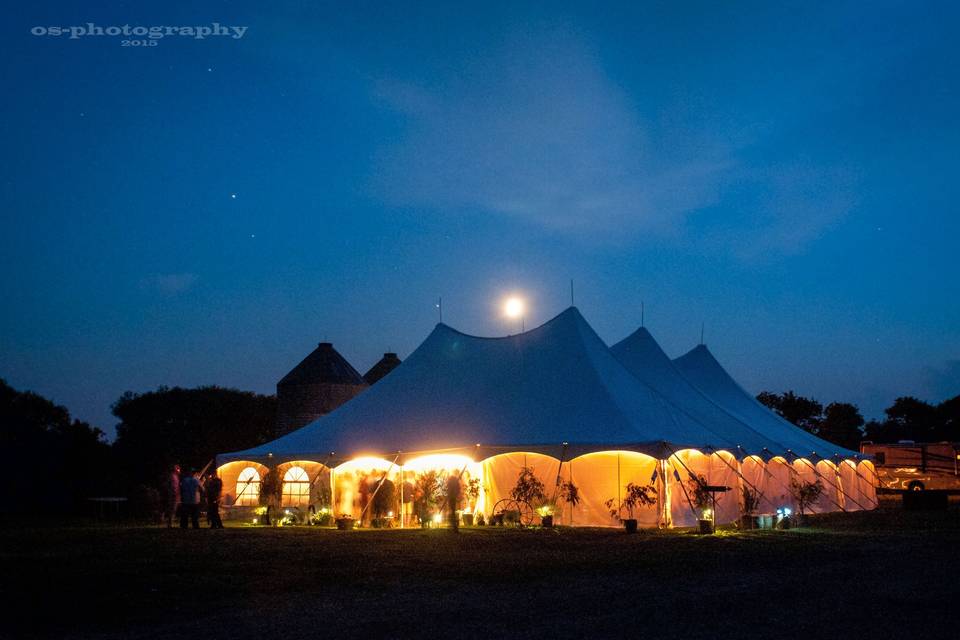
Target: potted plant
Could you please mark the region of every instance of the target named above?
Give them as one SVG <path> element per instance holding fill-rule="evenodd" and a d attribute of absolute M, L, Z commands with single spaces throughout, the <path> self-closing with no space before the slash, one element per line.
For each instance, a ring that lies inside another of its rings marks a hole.
<path fill-rule="evenodd" d="M 472 526 L 474 523 L 474 513 L 479 496 L 480 490 L 480 480 L 477 478 L 471 478 L 466 483 L 463 489 L 465 497 L 467 501 L 467 509 L 462 514 L 463 522 L 465 526 Z M 481 513 L 480 518 L 483 518 Z M 479 524 L 479 517 L 477 524 Z"/>
<path fill-rule="evenodd" d="M 355 526 L 355 520 L 352 514 L 342 513 L 335 519 L 336 528 L 339 530 L 352 530 Z"/>
<path fill-rule="evenodd" d="M 518 503 L 525 503 L 530 506 L 542 504 L 546 496 L 544 483 L 537 477 L 531 467 L 523 466 L 520 471 L 515 486 L 511 489 L 510 497 Z M 516 525 L 521 523 L 521 511 L 508 510 L 504 512 L 501 520 L 503 524 L 512 524 Z M 518 504 L 518 509 L 523 505 Z"/>
<path fill-rule="evenodd" d="M 322 526 L 326 527 L 334 525 L 334 518 L 330 507 L 324 506 L 314 512 L 311 519 L 311 524 L 318 526 Z"/>
<path fill-rule="evenodd" d="M 626 487 L 626 493 L 618 505 L 618 498 L 612 498 L 606 501 L 605 504 L 613 518 L 621 521 L 627 533 L 637 533 L 638 523 L 633 510 L 640 508 L 655 505 L 657 501 L 655 487 L 651 485 L 640 485 L 630 482 Z M 624 509 L 626 508 L 627 518 L 622 517 Z"/>
<path fill-rule="evenodd" d="M 517 481 L 510 494 L 514 500 L 526 502 L 529 504 L 540 503 L 545 497 L 545 485 L 536 476 L 532 468 L 524 466 L 519 473 Z"/>
<path fill-rule="evenodd" d="M 578 487 L 572 482 L 564 482 L 557 485 L 556 497 L 561 504 L 556 504 L 553 502 L 546 503 L 537 510 L 541 517 L 541 525 L 548 528 L 553 526 L 555 512 L 563 510 L 562 503 L 566 503 L 571 505 L 571 507 L 575 507 L 579 504 L 581 500 Z"/>
<path fill-rule="evenodd" d="M 756 511 L 759 508 L 761 495 L 758 491 L 751 490 L 749 486 L 744 485 L 741 489 L 742 506 L 741 525 L 742 530 L 756 529 L 757 519 Z"/>
<path fill-rule="evenodd" d="M 818 477 L 815 482 L 802 481 L 793 476 L 790 481 L 789 486 L 790 492 L 796 503 L 799 513 L 798 520 L 798 524 L 802 526 L 806 524 L 806 510 L 822 496 L 824 489 L 823 481 Z"/>
<path fill-rule="evenodd" d="M 418 475 L 414 488 L 414 508 L 422 528 L 428 528 L 432 525 L 434 512 L 440 501 L 442 490 L 442 485 L 437 470 L 428 470 Z"/>
<path fill-rule="evenodd" d="M 552 502 L 546 502 L 538 507 L 536 510 L 541 519 L 541 526 L 545 528 L 549 528 L 553 527 L 553 520 L 556 507 Z"/>
<path fill-rule="evenodd" d="M 688 491 L 697 514 L 698 520 L 699 530 L 701 534 L 712 534 L 715 530 L 715 515 L 712 506 L 713 496 L 711 492 L 707 490 L 708 484 L 707 480 L 701 475 L 695 475 L 691 474 L 688 487 Z"/>
<path fill-rule="evenodd" d="M 301 515 L 298 507 L 288 507 L 279 513 L 273 524 L 276 526 L 291 526 L 299 524 L 301 521 Z"/>

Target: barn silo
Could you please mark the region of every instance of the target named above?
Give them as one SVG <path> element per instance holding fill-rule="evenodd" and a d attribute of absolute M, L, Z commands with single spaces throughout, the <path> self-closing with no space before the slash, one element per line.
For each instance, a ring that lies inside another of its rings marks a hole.
<path fill-rule="evenodd" d="M 402 363 L 395 352 L 386 352 L 380 360 L 363 375 L 363 378 L 367 384 L 371 386 L 387 375 L 395 368 Z"/>
<path fill-rule="evenodd" d="M 362 392 L 368 385 L 354 367 L 328 342 L 320 342 L 318 347 L 277 383 L 278 410 L 277 419 L 277 430 L 280 435 L 299 428 L 332 411 Z"/>

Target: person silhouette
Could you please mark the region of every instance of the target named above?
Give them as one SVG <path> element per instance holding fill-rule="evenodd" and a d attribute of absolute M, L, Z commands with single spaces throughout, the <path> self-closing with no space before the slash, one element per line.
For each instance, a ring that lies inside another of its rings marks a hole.
<path fill-rule="evenodd" d="M 180 493 L 180 474 L 181 470 L 180 466 L 175 464 L 172 468 L 171 472 L 166 474 L 161 485 L 161 497 L 163 501 L 163 518 L 166 522 L 168 528 L 172 528 L 174 519 L 176 516 Z"/>
<path fill-rule="evenodd" d="M 219 506 L 222 490 L 222 481 L 218 476 L 216 470 L 212 470 L 208 475 L 204 488 L 206 496 L 207 510 L 207 520 L 211 528 L 223 528 L 223 524 L 219 512 Z"/>
<path fill-rule="evenodd" d="M 199 516 L 201 492 L 201 485 L 195 473 L 184 473 L 180 483 L 180 528 L 185 529 L 189 519 L 194 529 L 199 529 Z"/>

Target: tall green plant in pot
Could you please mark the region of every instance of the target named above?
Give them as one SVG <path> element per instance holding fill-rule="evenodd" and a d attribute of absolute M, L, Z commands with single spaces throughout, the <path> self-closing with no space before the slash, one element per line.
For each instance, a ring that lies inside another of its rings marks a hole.
<path fill-rule="evenodd" d="M 531 507 L 535 509 L 542 506 L 546 498 L 545 487 L 544 483 L 537 477 L 531 467 L 524 466 L 519 473 L 517 481 L 510 494 L 511 498 L 519 502 L 525 502 Z M 521 512 L 511 513 L 505 514 L 505 521 L 520 523 L 521 516 Z"/>
<path fill-rule="evenodd" d="M 712 534 L 715 530 L 715 514 L 713 508 L 713 494 L 706 488 L 710 485 L 705 478 L 701 475 L 690 474 L 687 491 L 697 515 L 700 533 L 707 534 Z"/>
<path fill-rule="evenodd" d="M 546 502 L 540 507 L 537 510 L 541 517 L 541 526 L 548 528 L 554 526 L 554 518 L 557 512 L 562 512 L 564 504 L 568 504 L 574 509 L 581 501 L 578 487 L 571 481 L 566 482 L 558 482 L 555 493 L 556 496 L 555 501 Z"/>
<path fill-rule="evenodd" d="M 524 466 L 519 473 L 517 481 L 510 494 L 514 500 L 528 502 L 531 506 L 535 506 L 542 502 L 546 496 L 544 483 L 538 479 L 532 468 Z"/>
<path fill-rule="evenodd" d="M 480 480 L 477 478 L 470 478 L 465 484 L 463 488 L 464 495 L 467 502 L 466 509 L 462 515 L 463 521 L 465 526 L 472 526 L 474 523 L 475 512 L 480 493 Z"/>
<path fill-rule="evenodd" d="M 635 533 L 638 529 L 638 522 L 635 516 L 635 510 L 642 508 L 656 505 L 657 501 L 656 494 L 656 488 L 652 485 L 640 485 L 633 483 L 628 483 L 624 497 L 618 502 L 617 498 L 608 499 L 605 503 L 612 517 L 621 521 L 627 533 Z M 623 518 L 624 512 L 629 517 Z"/>
<path fill-rule="evenodd" d="M 818 477 L 815 482 L 804 481 L 799 479 L 796 476 L 791 478 L 789 485 L 790 493 L 797 505 L 799 513 L 799 523 L 801 526 L 806 524 L 806 512 L 813 504 L 819 500 L 824 491 L 824 486 L 823 481 Z"/>
<path fill-rule="evenodd" d="M 437 506 L 440 502 L 442 491 L 441 479 L 437 471 L 433 470 L 423 471 L 417 478 L 414 487 L 414 508 L 422 528 L 430 528 Z"/>
<path fill-rule="evenodd" d="M 748 485 L 744 484 L 741 488 L 741 528 L 747 530 L 756 528 L 757 512 L 760 504 L 761 494 L 759 491 L 751 489 Z"/>

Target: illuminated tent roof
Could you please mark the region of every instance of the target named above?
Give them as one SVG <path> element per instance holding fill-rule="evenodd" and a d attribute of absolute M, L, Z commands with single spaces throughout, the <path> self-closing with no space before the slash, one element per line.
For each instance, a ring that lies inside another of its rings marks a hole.
<path fill-rule="evenodd" d="M 539 451 L 559 455 L 563 443 L 569 443 L 569 455 L 614 448 L 630 449 L 660 455 L 683 447 L 731 449 L 739 445 L 751 453 L 782 449 L 782 445 L 747 429 L 727 432 L 703 422 L 676 405 L 623 368 L 577 310 L 573 306 L 540 327 L 518 335 L 501 338 L 483 338 L 466 335 L 439 323 L 425 341 L 398 367 L 370 389 L 333 412 L 284 437 L 252 449 L 219 456 L 221 460 L 273 456 L 283 459 L 302 457 L 337 460 L 367 454 L 463 450 L 481 444 L 487 454 L 509 450 Z"/>
<path fill-rule="evenodd" d="M 640 327 L 635 332 L 610 348 L 611 352 L 630 373 L 665 397 L 672 403 L 728 441 L 732 439 L 737 445 L 748 446 L 759 436 L 777 443 L 777 447 L 769 446 L 771 453 L 783 453 L 787 450 L 792 450 L 801 455 L 807 455 L 812 452 L 807 442 L 801 435 L 806 433 L 794 427 L 790 430 L 758 428 L 749 421 L 730 413 L 699 390 L 683 376 L 646 328 Z"/>
<path fill-rule="evenodd" d="M 806 455 L 814 451 L 819 457 L 828 458 L 837 456 L 845 458 L 864 457 L 857 453 L 820 439 L 787 421 L 764 406 L 738 384 L 714 357 L 705 345 L 700 345 L 673 361 L 681 374 L 714 402 L 739 419 L 762 433 L 785 442 L 791 442 L 790 447 L 797 454 Z"/>

